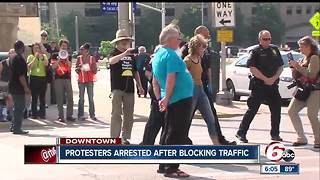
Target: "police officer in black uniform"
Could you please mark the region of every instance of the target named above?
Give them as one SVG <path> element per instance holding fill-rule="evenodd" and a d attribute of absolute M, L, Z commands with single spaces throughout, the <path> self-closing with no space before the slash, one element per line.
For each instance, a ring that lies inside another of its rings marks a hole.
<path fill-rule="evenodd" d="M 218 136 L 219 142 L 222 145 L 236 145 L 236 141 L 231 142 L 225 139 L 225 138 L 222 134 L 216 110 L 214 106 L 213 93 L 213 88 L 211 84 L 212 82 L 210 78 L 211 78 L 211 60 L 213 59 L 218 60 L 220 59 L 220 55 L 216 52 L 212 52 L 210 48 L 208 46 L 201 60 L 202 72 L 201 78 L 204 90 L 209 100 L 210 104 L 215 120 L 215 124 Z M 199 26 L 194 30 L 194 35 L 200 34 L 205 37 L 203 38 L 209 39 L 209 36 L 210 37 L 208 28 L 204 26 Z M 182 59 L 184 59 L 184 57 L 188 55 L 188 43 L 185 43 L 181 48 L 182 55 Z M 191 141 L 190 138 L 189 141 Z"/>
<path fill-rule="evenodd" d="M 270 44 L 271 40 L 271 36 L 270 32 L 266 30 L 259 31 L 259 43 L 250 53 L 250 57 L 247 64 L 253 76 L 250 78 L 250 82 L 249 89 L 251 90 L 251 94 L 247 101 L 248 109 L 244 116 L 242 121 L 237 132 L 236 137 L 241 141 L 247 143 L 248 141 L 246 137 L 247 132 L 249 128 L 250 124 L 255 116 L 262 102 L 266 101 L 268 105 L 271 112 L 271 139 L 275 141 L 282 141 L 279 135 L 279 129 L 281 114 L 281 97 L 278 89 L 279 77 L 283 69 L 283 64 L 284 64 L 277 46 Z"/>

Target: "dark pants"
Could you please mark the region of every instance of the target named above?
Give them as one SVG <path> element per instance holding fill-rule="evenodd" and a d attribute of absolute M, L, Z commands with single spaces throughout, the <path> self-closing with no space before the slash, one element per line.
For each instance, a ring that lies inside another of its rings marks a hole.
<path fill-rule="evenodd" d="M 209 100 L 209 101 L 213 115 L 215 119 L 215 125 L 218 137 L 219 142 L 221 143 L 227 140 L 225 138 L 222 134 L 221 129 L 219 122 L 218 116 L 216 110 L 214 106 L 214 99 L 213 94 L 210 93 L 207 86 L 205 84 L 204 86 L 203 85 L 204 89 L 204 90 Z"/>
<path fill-rule="evenodd" d="M 281 97 L 279 93 L 278 86 L 279 85 L 266 86 L 268 85 L 259 85 L 261 86 L 257 86 L 253 87 L 251 94 L 247 101 L 248 109 L 243 118 L 238 130 L 237 134 L 241 135 L 242 136 L 246 136 L 248 130 L 250 125 L 258 110 L 263 101 L 266 101 L 269 107 L 271 114 L 271 131 L 270 133 L 271 137 L 275 137 L 279 136 L 279 129 L 281 114 Z"/>
<path fill-rule="evenodd" d="M 144 88 L 144 93 L 143 95 L 146 96 L 147 95 L 148 87 L 148 81 L 145 75 L 145 71 L 144 70 L 140 70 L 138 71 L 139 73 L 140 79 L 143 90 Z M 138 85 L 137 88 L 137 94 L 139 95 Z M 139 94 L 141 95 L 143 94 Z"/>
<path fill-rule="evenodd" d="M 150 113 L 149 118 L 145 126 L 142 144 L 145 145 L 153 145 L 155 141 L 157 135 L 160 130 L 161 127 L 162 129 L 161 135 L 163 135 L 164 129 L 164 120 L 165 114 L 164 112 L 160 112 L 159 109 L 158 103 L 156 100 L 152 100 L 151 103 L 151 109 Z"/>
<path fill-rule="evenodd" d="M 21 131 L 22 122 L 24 115 L 25 103 L 26 99 L 25 94 L 12 94 L 14 106 L 13 120 L 12 125 L 13 132 L 16 132 Z"/>
<path fill-rule="evenodd" d="M 33 117 L 34 116 L 39 116 L 44 117 L 46 114 L 46 109 L 45 105 L 46 103 L 45 99 L 46 95 L 47 81 L 46 77 L 32 76 L 30 78 L 30 84 L 32 99 L 31 108 Z M 38 100 L 39 99 L 40 103 L 40 107 L 39 114 L 37 108 Z"/>
<path fill-rule="evenodd" d="M 192 97 L 188 98 L 186 98 L 172 104 L 168 105 L 167 110 L 165 116 L 165 123 L 164 132 L 162 138 L 164 142 L 163 144 L 166 145 L 184 145 L 188 144 L 188 137 L 189 129 L 191 124 L 190 117 L 190 113 L 185 113 L 191 111 L 192 101 Z M 178 170 L 179 164 L 160 164 L 158 169 L 163 169 L 168 173 L 176 172 Z"/>

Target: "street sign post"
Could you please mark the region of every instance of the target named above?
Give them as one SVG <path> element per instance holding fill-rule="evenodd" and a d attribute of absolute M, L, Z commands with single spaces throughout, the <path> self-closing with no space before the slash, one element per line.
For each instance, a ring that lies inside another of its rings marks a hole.
<path fill-rule="evenodd" d="M 118 12 L 118 2 L 101 2 L 100 7 L 101 7 L 101 11 L 104 12 Z M 134 13 L 136 9 L 136 2 L 134 2 L 132 3 L 133 11 Z"/>
<path fill-rule="evenodd" d="M 217 33 L 217 42 L 233 42 L 233 30 L 218 30 Z"/>
<path fill-rule="evenodd" d="M 310 24 L 317 30 L 320 30 L 320 13 L 318 12 L 314 14 L 309 20 Z"/>
<path fill-rule="evenodd" d="M 231 94 L 227 91 L 226 82 L 226 42 L 232 42 L 233 38 L 233 32 L 232 30 L 228 30 L 225 28 L 230 27 L 234 27 L 235 25 L 235 12 L 234 3 L 232 2 L 217 2 L 213 4 L 214 11 L 215 27 L 221 29 L 217 31 L 217 41 L 222 43 L 221 44 L 221 66 L 220 64 L 221 70 L 220 86 L 221 88 L 219 92 L 216 96 L 216 103 L 222 105 L 228 105 L 232 104 L 232 98 Z"/>
<path fill-rule="evenodd" d="M 214 11 L 215 25 L 217 28 L 220 27 L 231 27 L 235 26 L 235 20 L 234 3 L 232 2 L 220 2 L 218 3 L 214 3 Z"/>

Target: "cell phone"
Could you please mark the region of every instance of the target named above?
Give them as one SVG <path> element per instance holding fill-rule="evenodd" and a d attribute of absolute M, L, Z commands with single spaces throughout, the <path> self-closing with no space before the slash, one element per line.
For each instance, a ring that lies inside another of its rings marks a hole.
<path fill-rule="evenodd" d="M 290 51 L 287 55 L 289 63 L 290 61 L 294 61 L 293 56 L 291 52 Z M 293 68 L 291 65 L 290 68 Z"/>
<path fill-rule="evenodd" d="M 287 55 L 289 61 L 294 60 L 293 57 L 292 53 L 290 51 Z"/>
<path fill-rule="evenodd" d="M 135 49 L 130 51 L 130 53 L 135 54 L 139 53 L 138 49 L 137 48 Z"/>

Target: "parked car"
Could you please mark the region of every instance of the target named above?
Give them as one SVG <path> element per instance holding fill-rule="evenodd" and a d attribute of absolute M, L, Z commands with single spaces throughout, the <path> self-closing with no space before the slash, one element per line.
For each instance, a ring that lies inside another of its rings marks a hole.
<path fill-rule="evenodd" d="M 8 58 L 8 52 L 0 52 L 0 61 L 1 61 Z"/>
<path fill-rule="evenodd" d="M 242 96 L 249 96 L 251 92 L 248 88 L 250 79 L 249 80 L 249 75 L 251 75 L 250 70 L 247 66 L 247 61 L 249 57 L 249 53 L 244 55 L 238 58 L 231 64 L 226 67 L 226 85 L 227 89 L 232 95 L 234 100 L 240 100 L 241 95 Z M 294 60 L 298 60 L 304 57 L 302 54 L 294 51 L 284 51 L 280 51 L 280 53 L 284 62 L 284 69 L 280 76 L 279 89 L 280 94 L 282 99 L 285 100 L 289 100 L 291 99 L 293 95 L 292 95 L 295 88 L 288 89 L 287 86 L 291 84 L 293 81 L 292 75 L 291 74 L 291 70 L 288 64 L 288 59 L 287 54 L 290 52 L 292 53 Z"/>

